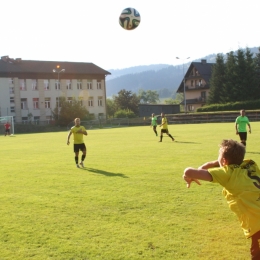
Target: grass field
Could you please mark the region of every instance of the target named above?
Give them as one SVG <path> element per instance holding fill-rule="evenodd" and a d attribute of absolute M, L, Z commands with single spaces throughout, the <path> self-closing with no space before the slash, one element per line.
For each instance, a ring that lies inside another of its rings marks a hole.
<path fill-rule="evenodd" d="M 169 125 L 169 131 L 177 140 L 173 143 L 170 138 L 165 136 L 162 143 L 158 143 L 159 137 L 155 137 L 151 128 L 146 126 L 93 130 L 89 130 L 85 141 L 88 151 L 84 169 L 76 169 L 74 161 L 73 145 L 66 146 L 67 132 L 16 135 L 12 137 L 1 136 L 0 207 L 0 260 L 44 259 L 67 260 L 95 259 L 114 260 L 151 259 L 176 260 L 185 259 L 237 260 L 249 259 L 250 240 L 245 238 L 235 215 L 229 210 L 226 202 L 221 193 L 222 188 L 216 184 L 203 182 L 201 186 L 194 184 L 188 190 L 182 178 L 183 170 L 188 166 L 197 167 L 206 161 L 217 159 L 218 145 L 223 138 L 231 138 L 236 139 L 234 123 L 211 124 Z M 248 141 L 246 158 L 252 158 L 260 164 L 260 121 L 252 124 L 252 134 L 248 136 Z"/>

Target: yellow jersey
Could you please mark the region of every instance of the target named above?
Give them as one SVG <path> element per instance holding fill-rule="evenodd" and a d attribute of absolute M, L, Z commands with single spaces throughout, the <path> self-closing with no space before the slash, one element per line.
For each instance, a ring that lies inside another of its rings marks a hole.
<path fill-rule="evenodd" d="M 73 133 L 74 140 L 74 144 L 80 144 L 84 143 L 83 136 L 83 134 L 82 133 L 78 133 L 79 130 L 86 131 L 85 127 L 83 126 L 74 126 L 71 128 L 71 132 Z"/>
<path fill-rule="evenodd" d="M 237 215 L 245 235 L 248 238 L 260 230 L 260 171 L 257 165 L 254 161 L 250 160 L 244 160 L 241 165 L 229 165 L 221 167 L 208 169 L 208 172 L 212 175 L 213 181 L 211 182 L 218 183 L 224 187 L 222 193 L 226 199 L 230 209 Z"/>
<path fill-rule="evenodd" d="M 161 125 L 161 129 L 168 129 L 168 125 L 167 118 L 166 117 L 162 117 Z"/>

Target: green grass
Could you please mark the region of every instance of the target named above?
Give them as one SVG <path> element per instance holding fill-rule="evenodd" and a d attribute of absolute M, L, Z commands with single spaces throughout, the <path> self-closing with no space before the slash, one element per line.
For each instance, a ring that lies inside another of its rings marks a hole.
<path fill-rule="evenodd" d="M 183 170 L 189 166 L 197 167 L 206 161 L 216 159 L 218 154 L 218 145 L 223 138 L 232 138 L 238 140 L 234 130 L 234 123 L 210 124 L 170 125 L 169 130 L 176 139 L 176 143 L 166 136 L 160 144 L 149 126 L 93 130 L 88 131 L 89 135 L 85 139 L 88 151 L 84 169 L 76 169 L 74 161 L 73 145 L 66 146 L 67 132 L 16 135 L 12 137 L 1 136 L 0 156 L 1 160 L 0 183 L 0 260 L 48 259 L 63 260 L 74 259 L 103 259 L 107 260 L 158 259 L 170 260 L 175 259 L 217 259 L 237 260 L 249 259 L 250 240 L 245 238 L 235 215 L 229 210 L 226 202 L 221 193 L 222 189 L 219 185 L 205 182 L 200 186 L 193 184 L 189 190 L 182 179 Z M 260 122 L 251 123 L 253 134 L 248 136 L 247 158 L 251 158 L 260 163 L 260 140 L 259 136 Z"/>

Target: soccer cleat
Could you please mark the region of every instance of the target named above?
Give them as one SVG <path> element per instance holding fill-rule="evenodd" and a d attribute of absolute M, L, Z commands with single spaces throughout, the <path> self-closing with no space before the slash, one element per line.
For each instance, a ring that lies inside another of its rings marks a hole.
<path fill-rule="evenodd" d="M 76 167 L 79 168 L 80 168 L 79 164 L 76 164 Z"/>
<path fill-rule="evenodd" d="M 84 167 L 84 163 L 82 161 L 80 164 L 82 167 L 83 169 Z"/>
<path fill-rule="evenodd" d="M 174 137 L 173 139 L 172 137 L 172 141 L 175 141 Z"/>

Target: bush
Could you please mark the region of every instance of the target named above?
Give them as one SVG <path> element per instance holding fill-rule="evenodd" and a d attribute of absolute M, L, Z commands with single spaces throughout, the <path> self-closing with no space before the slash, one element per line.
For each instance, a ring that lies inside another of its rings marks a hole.
<path fill-rule="evenodd" d="M 129 118 L 133 118 L 136 117 L 136 116 L 133 111 L 129 110 L 119 110 L 116 112 L 115 113 L 114 117 L 117 118 L 127 118 L 125 117 Z"/>
<path fill-rule="evenodd" d="M 243 109 L 249 110 L 260 109 L 260 100 L 253 100 L 251 101 L 247 101 L 233 102 L 222 104 L 216 104 L 206 105 L 202 107 L 197 109 L 197 112 L 204 112 L 223 111 L 235 111 Z"/>

